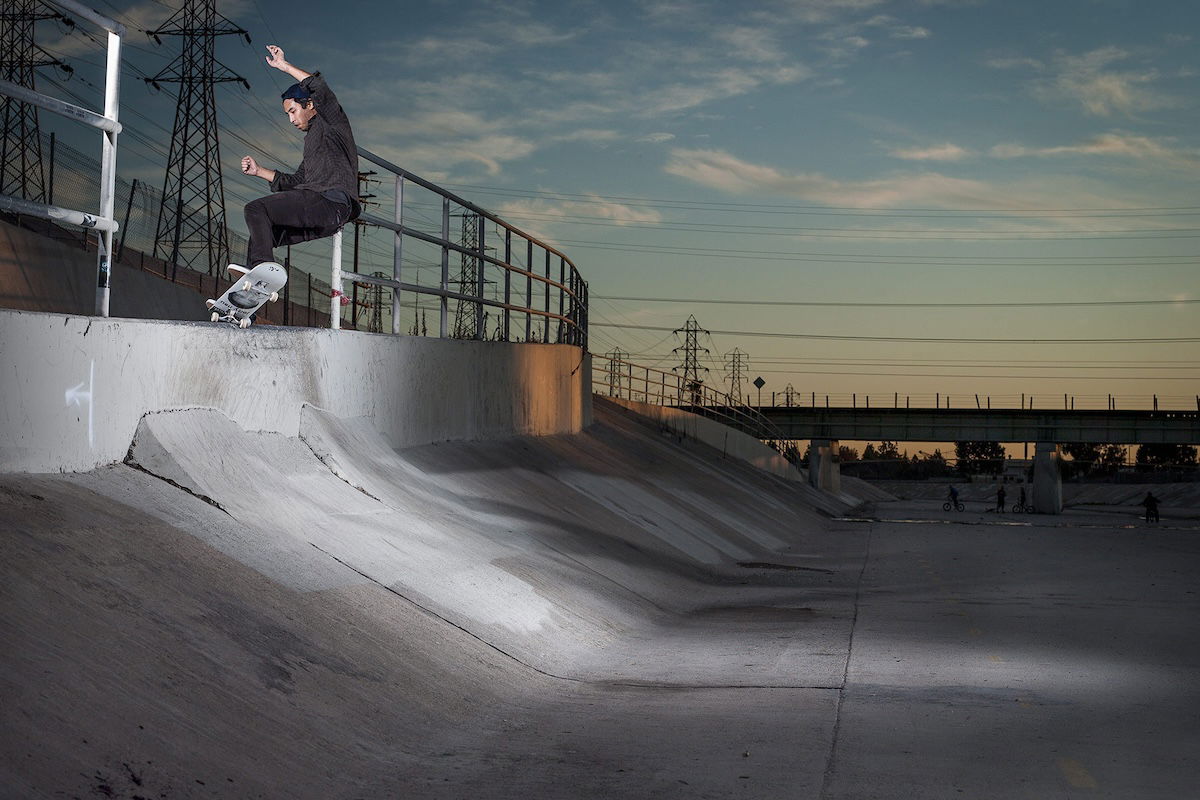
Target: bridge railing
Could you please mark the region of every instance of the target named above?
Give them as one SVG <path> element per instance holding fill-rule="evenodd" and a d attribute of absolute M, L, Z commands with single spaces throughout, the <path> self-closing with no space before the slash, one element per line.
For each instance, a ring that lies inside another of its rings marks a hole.
<path fill-rule="evenodd" d="M 116 139 L 121 130 L 119 120 L 119 84 L 122 40 L 125 34 L 124 26 L 88 8 L 75 0 L 46 0 L 72 14 L 87 20 L 108 32 L 103 114 L 83 108 L 8 81 L 0 80 L 0 93 L 18 102 L 30 104 L 100 130 L 103 138 L 98 214 L 41 203 L 10 195 L 0 194 L 0 210 L 44 218 L 98 230 L 96 314 L 107 317 L 109 312 L 110 275 L 113 235 L 118 226 L 114 214 L 116 170 Z"/>
<path fill-rule="evenodd" d="M 368 210 L 359 217 L 361 224 L 393 232 L 390 263 L 385 268 L 363 273 L 360 263 L 344 269 L 341 232 L 334 239 L 331 278 L 331 327 L 340 328 L 346 280 L 376 288 L 379 293 L 391 292 L 392 333 L 402 333 L 403 299 L 406 293 L 415 299 L 412 305 L 414 329 L 424 326 L 425 311 L 436 310 L 439 337 L 531 341 L 587 347 L 588 287 L 573 262 L 556 248 L 502 220 L 493 213 L 360 147 L 358 155 L 390 174 L 394 195 L 394 212 L 390 220 Z M 422 282 L 422 272 L 434 278 Z"/>
<path fill-rule="evenodd" d="M 678 408 L 705 416 L 736 428 L 766 442 L 784 442 L 781 430 L 762 414 L 727 394 L 701 382 L 686 380 L 679 374 L 632 363 L 618 358 L 592 354 L 593 393 L 651 404 Z"/>

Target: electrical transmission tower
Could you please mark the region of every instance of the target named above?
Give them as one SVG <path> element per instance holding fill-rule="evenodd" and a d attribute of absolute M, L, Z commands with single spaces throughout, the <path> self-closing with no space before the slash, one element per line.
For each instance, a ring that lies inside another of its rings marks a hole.
<path fill-rule="evenodd" d="M 154 244 L 154 256 L 167 258 L 174 271 L 182 259 L 186 265 L 206 261 L 207 274 L 216 275 L 229 261 L 228 231 L 226 225 L 214 86 L 219 83 L 239 82 L 249 89 L 249 83 L 215 59 L 216 36 L 239 34 L 250 42 L 249 34 L 218 13 L 215 8 L 215 0 L 184 0 L 184 6 L 157 29 L 146 33 L 161 45 L 160 36 L 179 36 L 182 41 L 181 55 L 155 76 L 143 80 L 158 89 L 163 82 L 179 84 L 174 126 Z"/>
<path fill-rule="evenodd" d="M 692 404 L 699 406 L 704 378 L 700 375 L 709 371 L 707 367 L 700 367 L 699 360 L 699 353 L 711 354 L 709 350 L 699 346 L 699 334 L 711 335 L 708 331 L 700 328 L 694 316 L 690 315 L 683 328 L 672 331 L 677 335 L 684 334 L 684 345 L 673 349 L 673 353 L 683 352 L 683 363 L 678 367 L 673 367 L 672 370 L 681 373 L 683 379 L 680 399 L 685 400 L 684 393 Z"/>
<path fill-rule="evenodd" d="M 6 95 L 0 95 L 0 193 L 39 203 L 49 203 L 42 157 L 41 140 L 37 107 Z M 35 27 L 38 20 L 60 19 L 73 24 L 57 13 L 46 8 L 40 0 L 5 0 L 0 13 L 0 78 L 29 89 L 35 89 L 35 70 L 41 67 L 56 66 L 69 73 L 70 67 L 46 53 L 35 43 Z"/>
<path fill-rule="evenodd" d="M 743 401 L 743 386 L 748 366 L 748 355 L 739 349 L 736 348 L 725 356 L 726 374 L 730 385 L 729 394 L 739 403 Z"/>
<path fill-rule="evenodd" d="M 452 337 L 458 339 L 484 338 L 481 331 L 482 319 L 482 306 L 478 302 L 459 300 L 456 307 Z M 481 265 L 479 257 L 462 252 L 460 272 L 457 282 L 460 294 L 473 294 L 477 289 Z M 461 232 L 460 243 L 464 250 L 476 253 L 479 248 L 480 232 L 483 221 L 478 213 L 464 211 L 461 215 Z"/>
<path fill-rule="evenodd" d="M 625 370 L 626 366 L 625 357 L 629 355 L 618 346 L 604 355 L 608 360 L 608 396 L 623 396 L 622 389 L 626 388 L 627 383 Z"/>

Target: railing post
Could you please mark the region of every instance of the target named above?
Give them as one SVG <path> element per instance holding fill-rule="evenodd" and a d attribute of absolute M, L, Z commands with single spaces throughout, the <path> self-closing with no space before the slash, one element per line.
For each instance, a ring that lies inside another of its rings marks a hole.
<path fill-rule="evenodd" d="M 442 204 L 441 236 L 442 240 L 440 289 L 444 292 L 448 291 L 449 281 L 449 232 L 450 202 L 448 197 L 443 197 Z M 440 297 L 439 310 L 440 314 L 439 329 L 439 338 L 447 338 L 449 334 L 449 300 L 444 294 Z M 482 224 L 480 230 L 482 240 Z"/>
<path fill-rule="evenodd" d="M 395 191 L 396 197 L 394 218 L 398 227 L 402 227 L 403 221 L 405 178 L 399 175 L 395 178 Z M 400 282 L 401 276 L 403 248 L 403 234 L 396 230 L 394 244 L 393 278 L 396 282 Z M 401 332 L 400 314 L 401 306 L 400 289 L 393 287 L 392 294 L 392 333 L 398 336 Z"/>
<path fill-rule="evenodd" d="M 506 265 L 504 272 L 504 301 L 506 305 L 511 305 L 511 255 L 512 251 L 511 242 L 512 237 L 510 229 L 505 229 L 505 254 L 504 261 Z M 510 309 L 506 307 L 503 310 L 503 341 L 510 341 Z"/>
<path fill-rule="evenodd" d="M 551 289 L 549 281 L 552 275 L 551 256 L 549 249 L 545 250 L 545 269 L 547 282 L 544 284 L 545 302 L 545 311 L 548 316 L 551 311 Z M 549 326 L 550 328 L 550 316 L 544 318 L 543 343 L 549 343 L 550 339 Z"/>
<path fill-rule="evenodd" d="M 559 262 L 559 285 L 565 285 L 565 261 L 560 255 Z M 559 308 L 558 312 L 561 318 L 564 314 L 565 289 L 559 289 Z M 556 343 L 563 343 L 563 336 L 564 324 L 560 318 L 558 325 L 558 334 L 556 337 Z"/>
<path fill-rule="evenodd" d="M 116 167 L 116 146 L 117 132 L 104 130 L 101 161 L 100 216 L 109 219 L 114 219 Z M 104 115 L 116 123 L 119 113 L 119 91 L 121 44 L 121 37 L 113 31 L 108 31 L 108 47 L 106 71 Z M 103 317 L 109 316 L 110 282 L 112 255 L 112 229 L 99 232 L 98 236 L 96 314 Z"/>
<path fill-rule="evenodd" d="M 476 297 L 482 301 L 485 290 L 485 267 L 486 263 L 483 257 L 485 253 L 485 241 L 486 217 L 479 216 L 478 225 L 478 232 L 477 241 L 478 249 L 476 287 L 472 287 Z M 486 337 L 484 303 L 475 303 L 476 313 L 475 339 L 483 341 Z M 460 286 L 460 292 L 466 293 L 466 288 Z"/>
<path fill-rule="evenodd" d="M 342 274 L 342 232 L 340 228 L 333 237 L 330 289 L 331 310 L 330 329 L 339 330 L 341 326 Z"/>
<path fill-rule="evenodd" d="M 527 248 L 526 267 L 528 274 L 526 277 L 526 295 L 525 308 L 531 310 L 532 306 L 533 281 L 532 277 L 533 267 L 533 240 L 527 239 Z M 527 343 L 531 341 L 532 335 L 531 327 L 533 315 L 531 311 L 527 311 L 526 316 L 525 340 Z"/>

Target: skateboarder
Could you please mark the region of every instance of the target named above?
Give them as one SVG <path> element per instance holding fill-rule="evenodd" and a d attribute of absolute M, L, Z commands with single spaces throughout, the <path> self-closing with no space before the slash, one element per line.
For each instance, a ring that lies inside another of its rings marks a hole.
<path fill-rule="evenodd" d="M 244 211 L 249 234 L 247 268 L 274 261 L 272 248 L 334 235 L 345 223 L 359 216 L 357 152 L 349 120 L 320 73 L 308 73 L 286 62 L 283 49 L 275 45 L 268 45 L 266 63 L 290 75 L 296 82 L 282 93 L 283 109 L 292 125 L 305 134 L 302 161 L 294 175 L 262 167 L 250 156 L 242 157 L 242 173 L 267 179 L 273 194 L 248 202 Z"/>

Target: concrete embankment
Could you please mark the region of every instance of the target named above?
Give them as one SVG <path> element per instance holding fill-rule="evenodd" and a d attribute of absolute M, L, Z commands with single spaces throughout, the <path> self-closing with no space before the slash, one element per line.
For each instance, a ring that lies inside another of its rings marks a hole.
<path fill-rule="evenodd" d="M 200 407 L 218 409 L 243 428 L 297 435 L 302 407 L 307 402 L 346 418 L 367 416 L 392 447 L 446 440 L 485 438 L 500 435 L 575 432 L 587 424 L 590 371 L 585 355 L 577 347 L 470 342 L 295 328 L 255 328 L 243 331 L 220 325 L 88 317 L 0 310 L 0 471 L 81 471 L 122 460 L 142 416 L 153 411 Z"/>
<path fill-rule="evenodd" d="M 18 796 L 309 797 L 776 796 L 819 792 L 845 670 L 864 536 L 836 526 L 805 499 L 811 490 L 672 435 L 600 400 L 591 419 L 581 356 L 574 348 L 512 347 L 293 330 L 231 331 L 203 326 L 0 313 L 4 402 L 0 602 L 6 647 L 0 650 L 0 794 Z"/>

